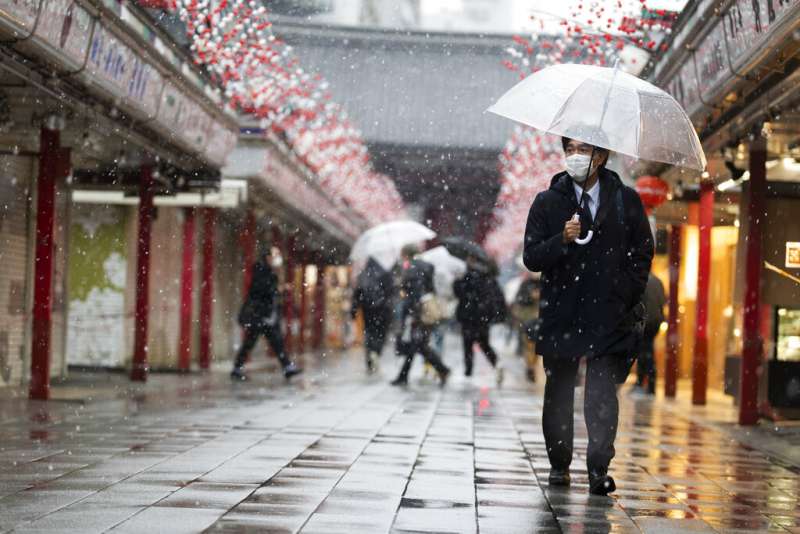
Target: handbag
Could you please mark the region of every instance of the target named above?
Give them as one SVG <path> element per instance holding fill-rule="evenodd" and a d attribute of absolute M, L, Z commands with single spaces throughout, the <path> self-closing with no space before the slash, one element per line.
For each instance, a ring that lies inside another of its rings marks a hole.
<path fill-rule="evenodd" d="M 444 316 L 444 311 L 441 303 L 438 297 L 432 293 L 427 293 L 420 298 L 420 320 L 424 325 L 431 326 L 436 324 L 442 320 Z"/>

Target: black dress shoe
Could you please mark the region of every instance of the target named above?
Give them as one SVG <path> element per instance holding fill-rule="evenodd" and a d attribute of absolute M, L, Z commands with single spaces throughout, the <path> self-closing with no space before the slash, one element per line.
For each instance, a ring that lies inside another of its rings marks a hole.
<path fill-rule="evenodd" d="M 548 484 L 551 486 L 569 486 L 571 481 L 570 476 L 568 469 L 558 469 L 552 468 L 549 475 L 548 480 Z"/>
<path fill-rule="evenodd" d="M 284 376 L 287 380 L 294 376 L 302 373 L 303 369 L 299 367 L 292 363 L 286 366 L 283 371 Z"/>
<path fill-rule="evenodd" d="M 234 367 L 230 374 L 231 379 L 234 381 L 245 381 L 247 378 L 243 371 L 242 367 Z"/>
<path fill-rule="evenodd" d="M 589 490 L 590 494 L 595 495 L 605 496 L 617 490 L 614 479 L 606 474 L 589 474 Z"/>
<path fill-rule="evenodd" d="M 445 370 L 439 374 L 440 383 L 440 387 L 444 387 L 446 384 L 451 373 L 452 372 L 448 369 Z"/>
<path fill-rule="evenodd" d="M 397 378 L 390 382 L 390 385 L 395 386 L 407 386 L 409 381 L 405 378 L 401 377 L 397 377 Z"/>

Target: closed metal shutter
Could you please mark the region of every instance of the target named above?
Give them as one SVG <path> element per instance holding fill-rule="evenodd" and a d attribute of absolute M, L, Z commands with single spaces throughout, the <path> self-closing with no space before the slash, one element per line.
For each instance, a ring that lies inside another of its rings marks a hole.
<path fill-rule="evenodd" d="M 0 386 L 21 384 L 25 374 L 24 370 L 26 337 L 28 288 L 26 287 L 29 247 L 28 239 L 29 231 L 29 191 L 34 165 L 32 158 L 16 156 L 0 156 Z"/>

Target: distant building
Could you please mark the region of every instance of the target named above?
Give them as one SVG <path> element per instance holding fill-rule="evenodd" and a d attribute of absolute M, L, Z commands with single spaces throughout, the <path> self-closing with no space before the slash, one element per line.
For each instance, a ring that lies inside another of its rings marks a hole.
<path fill-rule="evenodd" d="M 307 22 L 337 26 L 355 26 L 422 31 L 436 31 L 482 33 L 512 33 L 514 29 L 514 0 L 303 0 L 266 0 L 265 4 L 274 16 L 302 19 Z"/>

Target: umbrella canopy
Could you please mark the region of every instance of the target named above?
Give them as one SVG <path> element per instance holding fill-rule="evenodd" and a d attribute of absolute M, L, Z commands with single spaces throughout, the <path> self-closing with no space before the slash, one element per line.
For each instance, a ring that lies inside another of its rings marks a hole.
<path fill-rule="evenodd" d="M 390 269 L 398 259 L 404 246 L 429 240 L 436 237 L 436 233 L 420 223 L 408 220 L 402 220 L 380 224 L 370 229 L 360 236 L 351 250 L 350 259 L 355 262 L 364 261 L 372 256 L 384 269 Z"/>
<path fill-rule="evenodd" d="M 436 294 L 440 296 L 449 297 L 453 297 L 452 286 L 454 281 L 464 275 L 466 271 L 466 265 L 464 261 L 453 256 L 442 246 L 438 246 L 420 254 L 420 258 L 434 266 L 434 283 Z"/>
<path fill-rule="evenodd" d="M 465 260 L 470 256 L 478 260 L 487 265 L 491 265 L 493 262 L 486 252 L 481 246 L 474 242 L 461 237 L 448 237 L 442 240 L 442 243 L 448 252 L 457 258 Z"/>
<path fill-rule="evenodd" d="M 702 171 L 706 165 L 706 158 L 692 123 L 678 102 L 666 92 L 651 84 L 619 69 L 579 64 L 558 64 L 543 69 L 530 75 L 506 92 L 488 111 L 549 133 L 567 137 L 634 157 L 686 167 Z"/>

